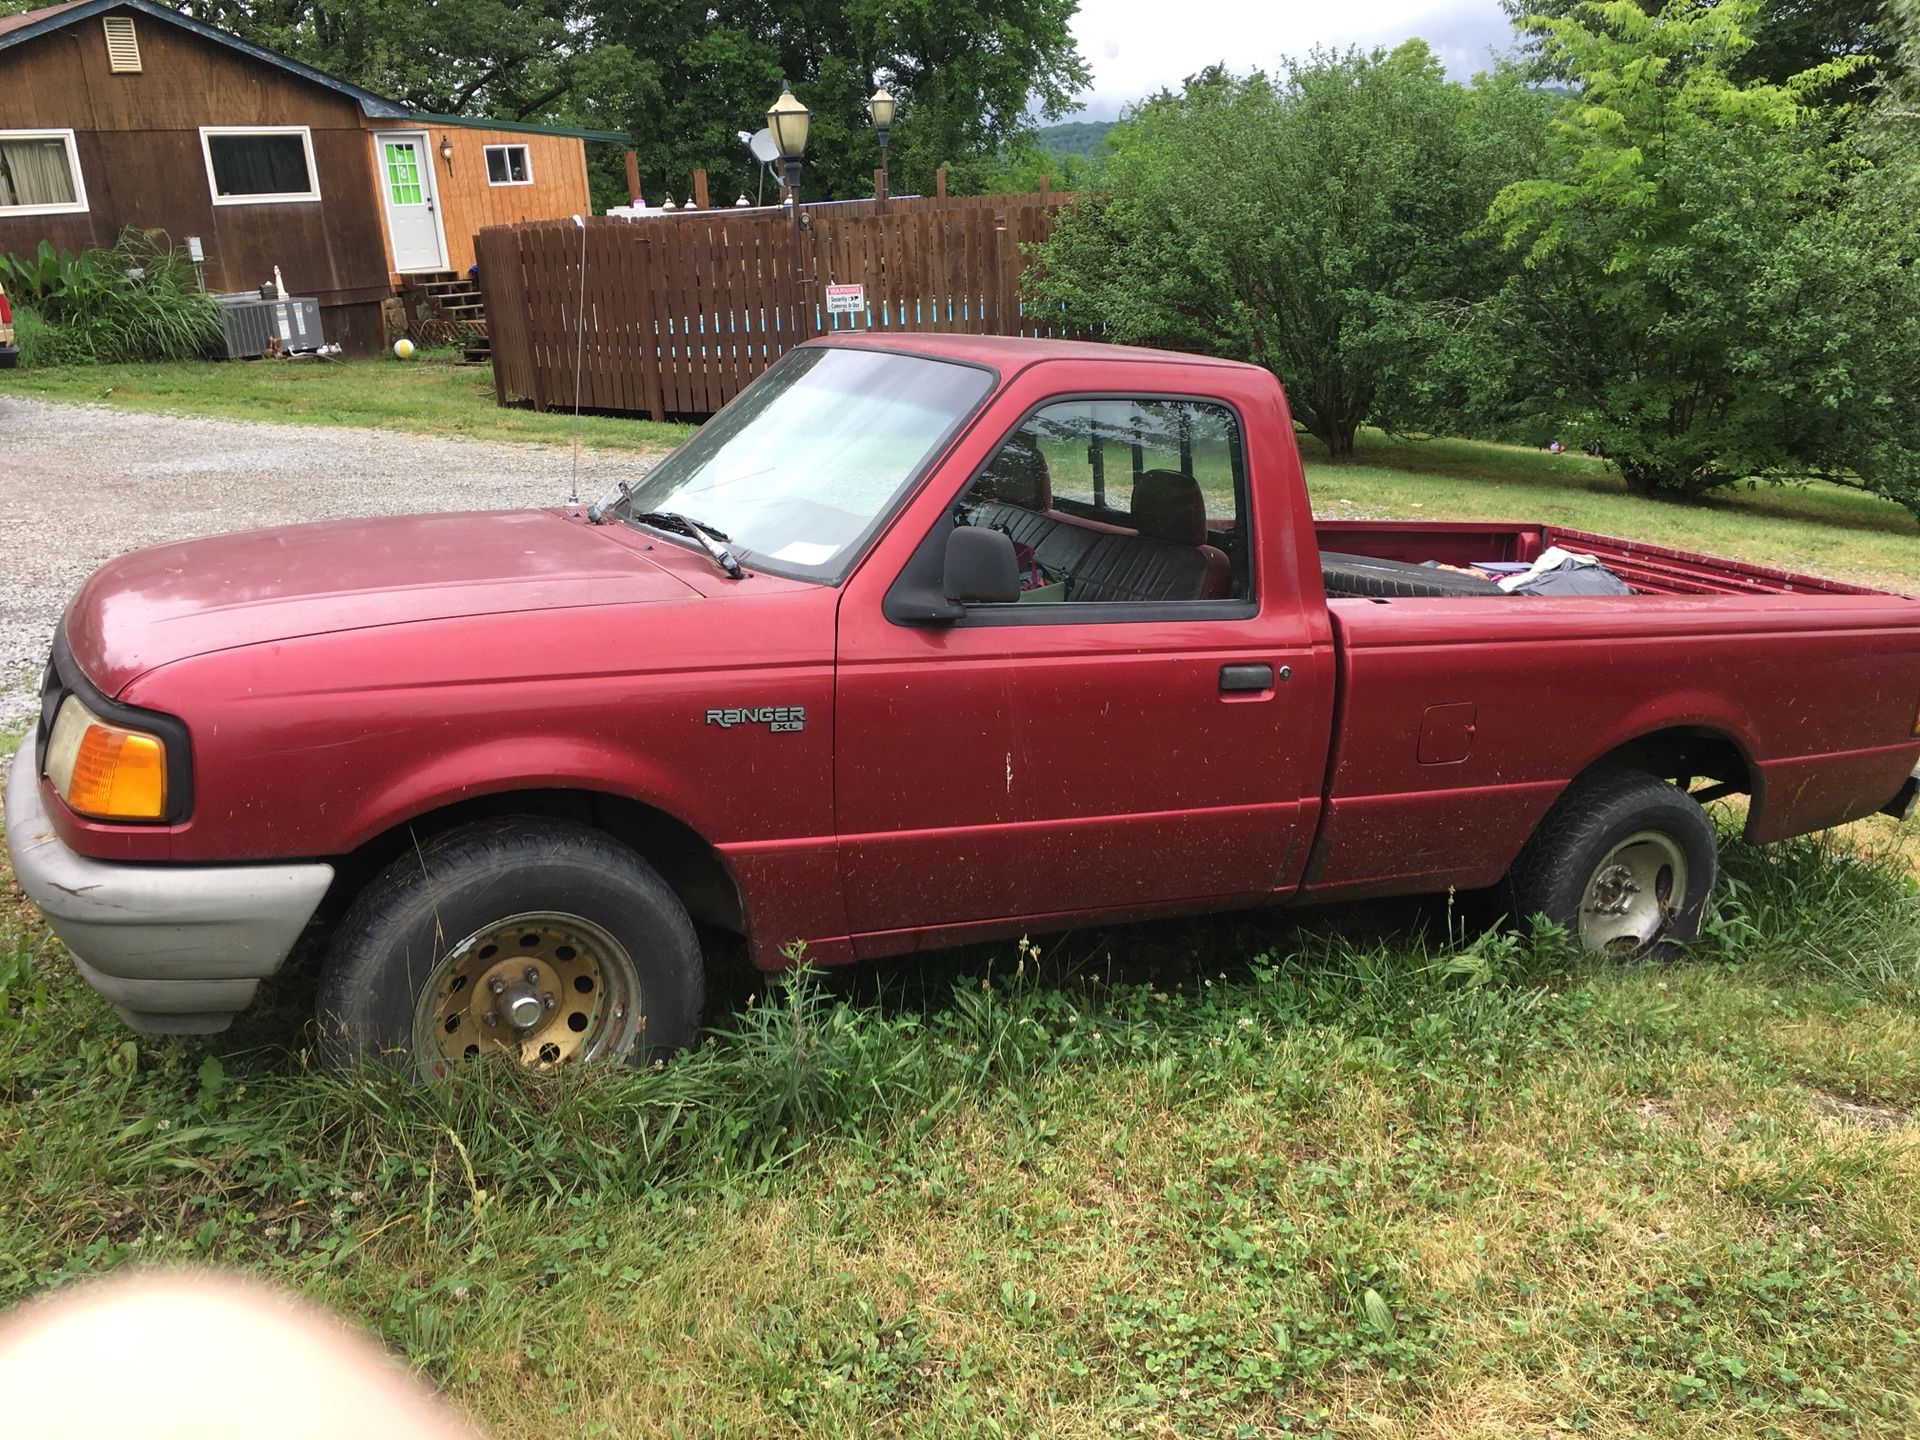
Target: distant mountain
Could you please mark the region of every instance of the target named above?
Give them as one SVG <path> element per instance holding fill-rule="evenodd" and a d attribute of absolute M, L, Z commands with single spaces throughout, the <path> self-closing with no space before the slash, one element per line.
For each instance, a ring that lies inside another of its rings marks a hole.
<path fill-rule="evenodd" d="M 1034 139 L 1039 148 L 1057 157 L 1092 154 L 1103 142 L 1116 123 L 1109 121 L 1084 121 L 1063 123 L 1041 127 L 1034 132 Z"/>

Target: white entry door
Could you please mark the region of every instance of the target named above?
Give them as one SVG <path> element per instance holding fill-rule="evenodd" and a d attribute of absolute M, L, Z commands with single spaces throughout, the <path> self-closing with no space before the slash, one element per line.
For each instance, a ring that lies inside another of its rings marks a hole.
<path fill-rule="evenodd" d="M 373 137 L 395 270 L 402 273 L 444 270 L 446 263 L 446 250 L 436 199 L 435 180 L 426 133 L 377 132 Z"/>

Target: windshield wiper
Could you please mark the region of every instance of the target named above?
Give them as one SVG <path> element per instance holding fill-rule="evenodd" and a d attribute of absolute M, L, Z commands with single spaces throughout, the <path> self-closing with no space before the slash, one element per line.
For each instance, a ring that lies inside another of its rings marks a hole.
<path fill-rule="evenodd" d="M 701 545 L 732 579 L 746 578 L 744 568 L 727 544 L 729 537 L 678 512 L 650 511 L 631 514 L 630 519 L 660 529 L 685 534 Z"/>

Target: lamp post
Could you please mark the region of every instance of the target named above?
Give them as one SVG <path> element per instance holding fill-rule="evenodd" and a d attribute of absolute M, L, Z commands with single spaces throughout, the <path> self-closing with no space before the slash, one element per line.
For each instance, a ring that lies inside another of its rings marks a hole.
<path fill-rule="evenodd" d="M 798 181 L 810 123 L 810 112 L 792 93 L 790 86 L 783 81 L 783 91 L 766 114 L 769 134 L 783 167 L 786 202 L 794 220 L 792 231 L 792 270 L 794 281 L 797 330 L 801 340 L 808 339 L 812 329 L 812 298 L 807 292 L 801 232 L 806 223 L 798 199 Z"/>
<path fill-rule="evenodd" d="M 876 198 L 883 203 L 887 200 L 889 191 L 888 163 L 887 158 L 889 134 L 895 115 L 897 103 L 884 86 L 880 86 L 870 98 L 867 107 L 878 137 L 881 163 L 877 178 Z"/>
<path fill-rule="evenodd" d="M 810 123 L 810 111 L 792 93 L 790 87 L 783 82 L 782 92 L 767 113 L 768 128 L 778 156 L 783 163 L 784 179 L 790 202 L 798 209 L 797 186 Z"/>

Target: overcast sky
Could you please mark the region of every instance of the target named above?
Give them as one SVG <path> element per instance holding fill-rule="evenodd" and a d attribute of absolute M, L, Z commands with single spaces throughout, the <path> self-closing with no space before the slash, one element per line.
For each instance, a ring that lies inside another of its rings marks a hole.
<path fill-rule="evenodd" d="M 1508 46 L 1511 30 L 1497 0 L 1229 0 L 1082 0 L 1072 27 L 1094 76 L 1079 119 L 1113 119 L 1123 105 L 1165 86 L 1173 87 L 1210 63 L 1224 60 L 1231 69 L 1272 68 L 1284 54 L 1302 55 L 1316 43 L 1333 47 L 1391 45 L 1415 35 L 1431 43 L 1457 79 L 1486 67 L 1492 52 Z"/>

